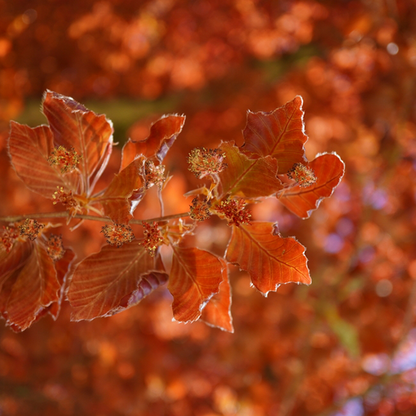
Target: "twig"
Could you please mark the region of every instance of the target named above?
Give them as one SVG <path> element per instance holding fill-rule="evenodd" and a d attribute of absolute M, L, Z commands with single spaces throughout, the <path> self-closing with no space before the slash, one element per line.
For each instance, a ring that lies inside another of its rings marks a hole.
<path fill-rule="evenodd" d="M 45 218 L 70 218 L 70 213 L 66 211 L 61 212 L 41 213 L 28 214 L 13 216 L 0 217 L 0 222 L 18 222 L 28 218 L 32 219 Z M 128 222 L 131 224 L 141 224 L 152 221 L 157 222 L 170 220 L 172 219 L 188 217 L 190 212 L 181 213 L 159 217 L 143 220 L 136 219 L 132 219 Z M 80 219 L 87 220 L 108 222 L 112 222 L 111 218 L 88 215 L 77 214 L 71 218 Z"/>

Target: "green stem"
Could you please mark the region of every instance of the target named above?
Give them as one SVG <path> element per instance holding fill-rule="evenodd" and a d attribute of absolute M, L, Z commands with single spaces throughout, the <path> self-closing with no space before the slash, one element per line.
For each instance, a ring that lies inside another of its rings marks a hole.
<path fill-rule="evenodd" d="M 18 222 L 28 218 L 30 219 L 49 218 L 69 218 L 70 216 L 69 212 L 65 211 L 63 212 L 41 213 L 29 214 L 25 215 L 13 216 L 0 217 L 0 222 Z M 142 224 L 145 222 L 157 222 L 170 220 L 172 219 L 188 217 L 190 212 L 182 213 L 153 218 L 145 220 L 131 219 L 128 224 Z M 109 222 L 113 222 L 110 218 L 88 215 L 77 214 L 72 218 L 87 220 Z"/>

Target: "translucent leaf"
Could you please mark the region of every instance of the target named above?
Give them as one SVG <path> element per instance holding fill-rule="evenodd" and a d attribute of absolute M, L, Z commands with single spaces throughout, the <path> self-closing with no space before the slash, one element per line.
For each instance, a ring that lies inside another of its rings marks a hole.
<path fill-rule="evenodd" d="M 223 268 L 222 273 L 222 277 L 223 279 L 220 285 L 219 292 L 212 297 L 209 302 L 203 310 L 201 316 L 201 320 L 211 326 L 233 333 L 234 331 L 230 309 L 231 305 L 231 289 L 229 279 L 227 264 L 224 260 L 220 258 L 221 263 Z"/>
<path fill-rule="evenodd" d="M 140 192 L 144 182 L 141 173 L 143 159 L 141 158 L 135 160 L 118 174 L 116 174 L 108 187 L 102 196 L 95 201 L 100 202 L 103 206 L 105 215 L 109 216 L 116 224 L 126 224 L 132 217 L 132 213 L 138 203 L 144 195 L 144 190 Z M 133 193 L 134 195 L 132 200 Z"/>
<path fill-rule="evenodd" d="M 112 123 L 103 115 L 98 115 L 83 106 L 71 98 L 56 93 L 51 91 L 47 91 L 44 97 L 43 104 L 43 111 L 49 122 L 50 127 L 53 134 L 55 145 L 60 145 L 68 149 L 74 148 L 77 153 L 82 157 L 78 167 L 81 172 L 85 188 L 85 192 L 89 195 L 97 180 L 101 175 L 107 164 L 112 150 L 113 140 L 113 130 Z"/>
<path fill-rule="evenodd" d="M 217 174 L 220 180 L 219 185 L 219 191 L 220 197 L 228 194 L 250 198 L 263 197 L 269 196 L 275 193 L 283 187 L 282 183 L 276 176 L 278 168 L 276 160 L 269 156 L 255 159 L 250 159 L 244 154 L 232 143 L 228 142 L 223 142 L 220 147 L 221 151 L 225 153 L 225 161 L 227 166 L 223 171 Z"/>
<path fill-rule="evenodd" d="M 10 254 L 0 250 L 0 312 L 14 331 L 22 331 L 28 328 L 43 312 L 47 308 L 53 303 L 59 301 L 59 293 L 60 285 L 58 281 L 54 263 L 48 255 L 45 246 L 37 241 L 33 242 L 16 242 Z"/>
<path fill-rule="evenodd" d="M 57 278 L 61 288 L 59 294 L 59 300 L 48 307 L 50 308 L 45 309 L 45 312 L 47 312 L 56 320 L 59 314 L 62 302 L 67 286 L 67 282 L 69 277 L 71 273 L 71 267 L 76 257 L 72 249 L 66 247 L 64 257 L 56 262 L 55 263 L 55 267 L 57 274 Z"/>
<path fill-rule="evenodd" d="M 166 283 L 168 276 L 162 271 L 158 270 L 156 259 L 148 255 L 142 246 L 137 242 L 126 244 L 119 248 L 107 245 L 98 253 L 92 254 L 81 262 L 76 268 L 72 277 L 67 295 L 73 310 L 71 317 L 72 321 L 91 320 L 95 318 L 111 316 L 124 310 L 134 305 L 158 287 Z"/>
<path fill-rule="evenodd" d="M 54 148 L 52 132 L 48 126 L 41 126 L 33 128 L 12 121 L 10 125 L 9 150 L 13 166 L 18 175 L 29 189 L 38 193 L 47 198 L 52 199 L 52 196 L 58 187 L 63 187 L 67 191 L 71 186 L 48 162 L 48 158 Z"/>
<path fill-rule="evenodd" d="M 162 162 L 168 151 L 182 130 L 186 117 L 177 115 L 165 115 L 154 123 L 152 124 L 148 138 L 142 141 L 137 142 L 130 139 L 128 141 L 123 148 L 121 169 L 123 169 L 133 161 L 138 155 L 142 155 L 149 159 L 157 158 L 158 162 Z"/>
<path fill-rule="evenodd" d="M 185 248 L 173 245 L 173 256 L 168 288 L 173 297 L 173 302 L 172 306 L 174 318 L 178 321 L 185 322 L 192 322 L 197 320 L 201 316 L 201 312 L 213 295 L 219 292 L 219 286 L 223 279 L 222 274 L 222 266 L 220 260 L 214 255 L 206 251 L 195 248 Z"/>
<path fill-rule="evenodd" d="M 308 138 L 304 132 L 304 127 L 302 106 L 303 102 L 302 97 L 296 96 L 293 100 L 271 112 L 261 112 L 253 113 L 249 111 L 247 114 L 247 123 L 243 133 L 245 142 L 241 150 L 252 158 L 259 157 L 265 157 L 269 155 L 276 159 L 278 163 L 279 174 L 287 173 L 292 167 L 296 163 L 306 160 L 304 153 L 304 144 Z"/>
<path fill-rule="evenodd" d="M 1 292 L 3 285 L 13 272 L 17 271 L 18 269 L 22 267 L 30 256 L 32 251 L 32 245 L 28 242 L 23 244 L 21 243 L 15 242 L 13 247 L 9 253 L 4 250 L 0 248 L 0 292 Z"/>
<path fill-rule="evenodd" d="M 310 284 L 311 280 L 305 254 L 305 247 L 298 242 L 294 237 L 284 238 L 274 231 L 273 224 L 268 222 L 253 222 L 252 225 L 241 225 L 238 227 L 233 226 L 232 235 L 226 253 L 226 259 L 230 262 L 236 264 L 242 269 L 248 272 L 251 278 L 252 284 L 266 297 L 269 291 L 276 291 L 281 284 L 290 283 L 297 283 Z"/>
<path fill-rule="evenodd" d="M 279 192 L 277 196 L 280 202 L 295 214 L 302 218 L 308 218 L 315 209 L 317 209 L 322 199 L 329 197 L 340 182 L 345 172 L 345 164 L 335 152 L 330 154 L 326 153 L 319 156 L 307 165 L 313 170 L 317 180 L 314 185 L 307 187 L 301 187 L 297 185 L 285 189 Z"/>

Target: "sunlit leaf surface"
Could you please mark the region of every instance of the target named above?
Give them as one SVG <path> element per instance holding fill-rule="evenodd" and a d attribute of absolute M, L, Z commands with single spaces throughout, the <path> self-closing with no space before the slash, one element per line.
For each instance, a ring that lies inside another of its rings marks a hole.
<path fill-rule="evenodd" d="M 9 150 L 13 165 L 18 175 L 29 188 L 47 198 L 52 199 L 52 196 L 58 187 L 62 187 L 68 191 L 67 184 L 64 178 L 49 164 L 48 159 L 54 147 L 52 132 L 48 126 L 41 126 L 33 128 L 15 122 L 11 122 L 11 126 L 9 140 Z"/>
<path fill-rule="evenodd" d="M 206 251 L 195 248 L 186 248 L 173 246 L 173 253 L 172 266 L 170 274 L 168 288 L 173 297 L 173 302 L 172 306 L 174 318 L 178 321 L 185 322 L 192 322 L 196 320 L 201 316 L 201 312 L 210 298 L 219 291 L 219 286 L 223 279 L 221 262 L 216 256 Z"/>
<path fill-rule="evenodd" d="M 306 160 L 304 154 L 304 144 L 308 138 L 304 132 L 304 127 L 302 106 L 303 102 L 301 97 L 297 96 L 293 100 L 271 112 L 258 112 L 254 113 L 249 111 L 247 114 L 247 123 L 243 133 L 245 142 L 241 150 L 252 157 L 265 157 L 269 155 L 276 159 L 278 163 L 279 174 L 287 173 L 292 167 L 296 163 Z"/>
<path fill-rule="evenodd" d="M 107 245 L 103 247 L 101 251 L 88 257 L 78 265 L 71 280 L 68 292 L 68 298 L 72 307 L 72 314 L 71 319 L 75 321 L 84 320 L 91 320 L 98 317 L 111 316 L 134 305 L 158 287 L 167 282 L 167 275 L 155 266 L 155 258 L 151 257 L 137 241 L 123 245 L 119 248 Z"/>
<path fill-rule="evenodd" d="M 225 161 L 227 166 L 223 171 L 218 174 L 220 180 L 219 185 L 219 194 L 222 196 L 228 194 L 236 195 L 250 198 L 270 196 L 282 188 L 282 183 L 276 176 L 278 168 L 276 160 L 269 156 L 255 159 L 249 159 L 245 154 L 240 152 L 239 148 L 228 142 L 221 143 L 220 150 L 225 153 Z"/>
<path fill-rule="evenodd" d="M 53 136 L 55 145 L 60 145 L 68 149 L 74 148 L 77 153 L 82 156 L 79 167 L 83 180 L 84 191 L 89 194 L 96 181 L 101 175 L 107 164 L 112 150 L 113 143 L 113 139 L 112 135 L 113 131 L 112 123 L 103 115 L 98 115 L 83 106 L 71 98 L 59 94 L 48 90 L 45 95 L 42 108 L 44 113 L 48 120 Z"/>
<path fill-rule="evenodd" d="M 267 295 L 269 291 L 276 291 L 281 284 L 290 283 L 297 283 L 310 284 L 311 280 L 305 254 L 305 247 L 298 242 L 294 237 L 284 238 L 277 233 L 273 233 L 273 224 L 268 222 L 253 222 L 252 225 L 241 225 L 238 227 L 233 227 L 232 235 L 226 253 L 226 259 L 230 262 L 235 264 L 249 273 L 252 283 L 262 294 Z"/>

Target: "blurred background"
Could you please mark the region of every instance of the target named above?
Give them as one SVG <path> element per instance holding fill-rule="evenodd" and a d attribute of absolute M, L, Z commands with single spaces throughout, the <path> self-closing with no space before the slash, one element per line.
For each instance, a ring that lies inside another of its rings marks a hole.
<path fill-rule="evenodd" d="M 278 221 L 283 236 L 295 236 L 306 247 L 313 284 L 307 288 L 288 284 L 266 298 L 250 287 L 248 276 L 232 267 L 234 335 L 198 323 L 187 325 L 173 323 L 168 290 L 159 290 L 133 308 L 111 318 L 72 324 L 66 302 L 56 323 L 45 317 L 20 335 L 0 325 L 0 415 L 194 416 L 416 415 L 416 93 L 416 3 L 412 0 L 98 0 L 0 0 L 0 215 L 52 211 L 52 204 L 27 190 L 11 168 L 7 154 L 8 122 L 12 119 L 33 126 L 47 122 L 39 109 L 45 88 L 67 95 L 113 120 L 117 145 L 103 181 L 107 183 L 120 166 L 120 148 L 127 139 L 144 140 L 151 123 L 167 112 L 187 115 L 186 125 L 165 161 L 173 177 L 164 193 L 167 215 L 188 210 L 189 202 L 182 194 L 202 184 L 187 170 L 186 156 L 196 146 L 216 147 L 222 140 L 241 144 L 246 111 L 271 111 L 300 94 L 304 99 L 308 159 L 313 159 L 318 152 L 336 151 L 346 163 L 346 175 L 332 197 L 326 199 L 307 221 L 300 220 L 271 198 L 252 208 L 255 220 Z M 65 244 L 74 248 L 79 258 L 99 250 L 104 243 L 100 224 L 86 223 L 72 233 L 62 228 Z M 231 230 L 213 218 L 201 224 L 195 238 L 199 247 L 223 255 Z M 158 216 L 155 194 L 149 193 L 136 212 L 137 219 Z"/>

